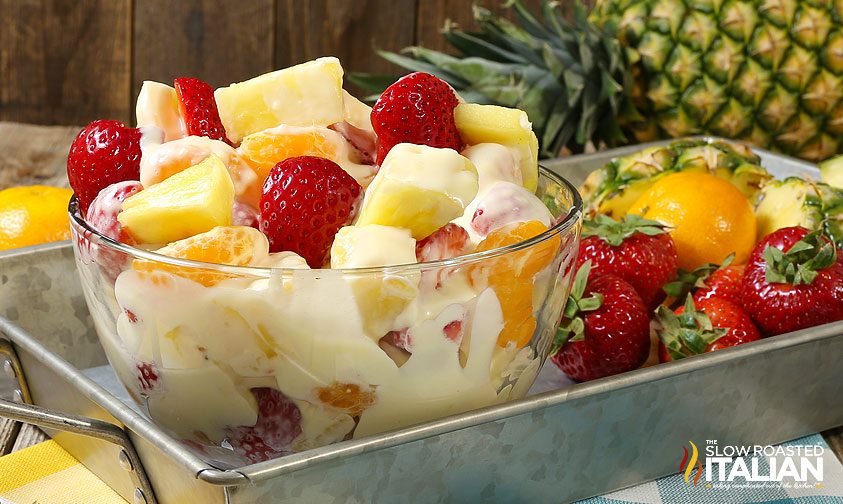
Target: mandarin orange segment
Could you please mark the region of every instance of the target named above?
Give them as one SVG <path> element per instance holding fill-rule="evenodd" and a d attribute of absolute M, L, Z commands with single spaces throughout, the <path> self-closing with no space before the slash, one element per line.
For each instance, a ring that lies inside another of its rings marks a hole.
<path fill-rule="evenodd" d="M 209 231 L 170 244 L 154 252 L 170 257 L 217 264 L 240 266 L 247 266 L 268 255 L 268 243 L 266 237 L 259 231 L 251 227 L 239 226 L 220 226 Z M 209 287 L 233 276 L 208 269 L 176 266 L 164 263 L 138 259 L 132 264 L 135 270 L 143 272 L 164 271 L 189 279 Z"/>
<path fill-rule="evenodd" d="M 268 175 L 271 169 L 278 163 L 292 157 L 305 156 L 315 156 L 335 160 L 337 153 L 336 146 L 327 138 L 316 130 L 297 129 L 285 133 L 266 131 L 247 136 L 243 140 L 239 150 L 242 157 L 256 172 L 260 180 L 264 180 Z"/>
<path fill-rule="evenodd" d="M 532 296 L 533 276 L 552 262 L 560 245 L 560 239 L 557 235 L 521 251 L 507 253 L 502 256 L 480 262 L 473 270 L 469 276 L 473 284 L 482 283 L 484 279 L 494 290 L 500 302 L 504 321 L 504 326 L 498 338 L 498 346 L 505 347 L 511 343 L 520 348 L 526 346 L 532 338 L 537 323 L 533 315 Z M 549 229 L 539 221 L 529 221 L 511 225 L 492 231 L 478 246 L 477 251 L 485 251 L 519 243 L 536 236 Z"/>
<path fill-rule="evenodd" d="M 373 405 L 376 400 L 376 395 L 375 391 L 372 387 L 364 388 L 356 384 L 341 383 L 334 381 L 331 385 L 316 389 L 316 394 L 319 400 L 323 403 L 343 411 L 352 416 L 358 416 L 366 409 Z"/>

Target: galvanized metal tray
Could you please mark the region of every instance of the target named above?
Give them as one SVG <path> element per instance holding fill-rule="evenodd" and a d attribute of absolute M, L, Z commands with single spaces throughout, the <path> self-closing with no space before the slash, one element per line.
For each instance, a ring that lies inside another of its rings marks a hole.
<path fill-rule="evenodd" d="M 43 411 L 0 402 L 0 415 L 39 421 L 48 428 L 58 442 L 128 500 L 167 503 L 384 502 L 550 502 L 569 501 L 615 490 L 672 473 L 678 466 L 682 446 L 689 440 L 717 439 L 723 444 L 772 444 L 843 424 L 843 321 L 588 383 L 574 385 L 551 365 L 546 365 L 527 398 L 372 437 L 347 441 L 266 462 L 232 469 L 214 468 L 189 449 L 168 436 L 135 408 L 109 367 L 99 343 L 81 291 L 69 244 L 60 243 L 0 253 L 0 337 L 10 340 L 5 351 L 19 365 L 8 367 L 26 387 L 18 397 L 59 413 L 46 418 Z M 611 158 L 640 149 L 642 145 L 548 162 L 546 166 L 576 183 Z M 794 174 L 818 176 L 811 164 L 758 150 L 767 169 L 779 177 Z M 124 428 L 117 433 L 102 422 Z"/>

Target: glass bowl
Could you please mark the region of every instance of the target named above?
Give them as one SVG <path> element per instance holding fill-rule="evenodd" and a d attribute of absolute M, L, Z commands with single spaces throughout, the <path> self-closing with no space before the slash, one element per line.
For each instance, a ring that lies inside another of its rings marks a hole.
<path fill-rule="evenodd" d="M 75 256 L 88 306 L 107 357 L 129 394 L 157 424 L 219 464 L 236 465 L 260 461 L 351 438 L 383 432 L 525 396 L 546 357 L 567 298 L 578 246 L 583 203 L 574 186 L 542 167 L 537 194 L 555 217 L 555 223 L 539 236 L 512 245 L 441 261 L 388 267 L 342 270 L 238 267 L 176 259 L 119 243 L 97 232 L 84 221 L 74 197 L 69 207 Z"/>

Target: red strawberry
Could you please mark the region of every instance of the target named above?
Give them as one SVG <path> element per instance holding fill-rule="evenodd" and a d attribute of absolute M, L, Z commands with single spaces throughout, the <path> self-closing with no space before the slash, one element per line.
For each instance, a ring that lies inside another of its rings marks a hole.
<path fill-rule="evenodd" d="M 672 312 L 667 307 L 660 307 L 658 317 L 662 326 L 659 332 L 659 361 L 664 362 L 722 349 L 761 339 L 761 334 L 747 313 L 737 304 L 725 298 L 710 297 L 696 303 L 692 297 L 688 295 L 685 305 Z"/>
<path fill-rule="evenodd" d="M 411 143 L 440 148 L 450 148 L 459 151 L 463 144 L 455 124 L 454 109 L 459 102 L 452 88 L 444 81 L 430 74 L 419 72 L 415 72 L 402 77 L 386 89 L 376 102 L 371 113 L 371 122 L 378 139 L 377 162 L 381 164 L 386 155 L 392 147 L 400 143 Z"/>
<path fill-rule="evenodd" d="M 419 263 L 427 262 L 456 257 L 464 254 L 468 252 L 471 246 L 469 235 L 465 229 L 458 225 L 453 223 L 448 223 L 427 237 L 416 243 L 416 256 Z"/>
<path fill-rule="evenodd" d="M 145 362 L 143 363 L 136 364 L 138 383 L 142 395 L 146 395 L 150 392 L 160 388 L 160 378 L 156 368 L 153 363 Z"/>
<path fill-rule="evenodd" d="M 584 222 L 582 233 L 583 237 L 579 249 L 578 266 L 590 260 L 596 273 L 615 275 L 633 286 L 640 296 L 648 310 L 653 310 L 665 297 L 663 287 L 677 277 L 677 254 L 674 243 L 662 224 L 633 215 L 628 215 L 618 222 L 605 215 L 598 215 L 596 219 Z"/>
<path fill-rule="evenodd" d="M 139 181 L 126 181 L 113 184 L 103 189 L 91 203 L 87 211 L 85 219 L 90 226 L 106 236 L 122 243 L 135 244 L 135 240 L 123 230 L 121 225 L 116 217 L 122 209 L 122 201 L 143 189 Z"/>
<path fill-rule="evenodd" d="M 302 433 L 301 422 L 301 413 L 297 405 L 282 393 L 275 389 L 262 387 L 250 389 L 257 403 L 257 420 L 254 426 L 239 426 L 227 429 L 227 438 L 236 453 L 244 457 L 253 463 L 265 461 L 289 453 L 291 443 Z"/>
<path fill-rule="evenodd" d="M 767 335 L 775 335 L 837 321 L 843 320 L 843 263 L 838 261 L 835 245 L 817 232 L 813 232 L 801 227 L 789 227 L 780 229 L 768 235 L 757 244 L 747 263 L 742 283 L 742 298 L 744 308 Z"/>
<path fill-rule="evenodd" d="M 173 82 L 179 101 L 180 110 L 185 123 L 188 135 L 203 136 L 216 140 L 222 141 L 231 145 L 221 121 L 215 100 L 213 90 L 209 84 L 197 78 L 178 78 Z"/>
<path fill-rule="evenodd" d="M 115 183 L 130 180 L 139 180 L 141 152 L 140 146 L 141 134 L 140 129 L 127 127 L 118 121 L 97 120 L 83 128 L 72 143 L 67 160 L 67 174 L 69 182 L 78 199 L 83 213 L 103 188 Z"/>
<path fill-rule="evenodd" d="M 552 360 L 565 374 L 577 381 L 586 381 L 625 372 L 640 367 L 648 357 L 650 344 L 648 311 L 640 297 L 632 286 L 618 277 L 610 274 L 598 274 L 590 276 L 591 262 L 587 261 L 577 271 L 573 287 L 565 308 L 564 317 L 556 338 Z"/>
<path fill-rule="evenodd" d="M 328 159 L 310 156 L 302 156 L 284 160 L 273 167 L 264 183 L 261 199 L 260 229 L 268 237 L 271 252 L 292 251 L 302 256 L 312 268 L 319 268 L 324 265 L 335 235 L 340 228 L 351 223 L 355 217 L 363 191 L 360 185 L 336 163 Z"/>
<path fill-rule="evenodd" d="M 742 265 L 729 266 L 721 267 L 712 272 L 709 277 L 703 280 L 703 286 L 694 293 L 694 300 L 697 302 L 716 297 L 728 300 L 740 306 L 742 304 L 741 295 L 741 285 L 745 267 Z"/>

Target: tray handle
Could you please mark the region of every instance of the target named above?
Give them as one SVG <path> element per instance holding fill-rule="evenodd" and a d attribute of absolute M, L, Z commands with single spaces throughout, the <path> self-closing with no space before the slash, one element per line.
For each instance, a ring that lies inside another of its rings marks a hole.
<path fill-rule="evenodd" d="M 109 442 L 120 447 L 119 464 L 129 472 L 135 487 L 133 498 L 135 504 L 157 504 L 155 496 L 140 459 L 132 443 L 125 430 L 117 425 L 101 420 L 57 411 L 33 405 L 20 362 L 12 345 L 8 340 L 0 338 L 0 361 L 6 374 L 16 380 L 19 388 L 13 392 L 14 401 L 0 398 L 0 416 L 41 427 L 83 435 Z"/>

